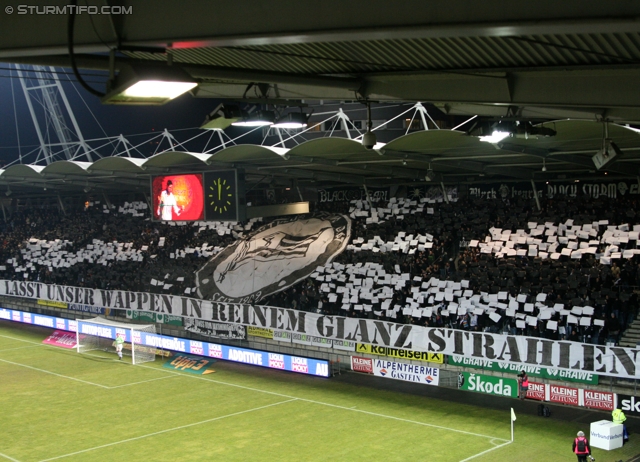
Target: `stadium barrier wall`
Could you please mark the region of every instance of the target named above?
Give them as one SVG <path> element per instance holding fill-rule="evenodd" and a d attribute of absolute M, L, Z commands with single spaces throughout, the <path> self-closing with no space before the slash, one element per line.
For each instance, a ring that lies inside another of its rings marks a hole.
<path fill-rule="evenodd" d="M 332 348 L 352 342 L 357 342 L 384 347 L 408 349 L 451 355 L 458 355 L 513 364 L 517 367 L 541 366 L 572 371 L 588 372 L 620 378 L 638 379 L 640 369 L 640 349 L 588 344 L 578 342 L 453 329 L 441 327 L 429 327 L 370 319 L 326 315 L 278 307 L 202 300 L 182 296 L 52 285 L 35 282 L 0 280 L 0 295 L 51 300 L 55 302 L 91 305 L 114 309 L 156 312 L 191 319 L 269 329 L 283 334 L 281 341 Z"/>
<path fill-rule="evenodd" d="M 517 396 L 517 382 L 503 371 L 499 374 L 488 375 L 465 371 L 462 367 L 449 365 L 443 356 L 426 355 L 408 350 L 386 349 L 378 350 L 368 345 L 356 344 L 354 350 L 331 354 L 328 347 L 304 346 L 300 348 L 290 346 L 286 347 L 270 338 L 268 333 L 254 331 L 240 342 L 253 348 L 211 343 L 209 339 L 197 340 L 178 337 L 182 335 L 195 335 L 185 330 L 174 329 L 170 335 L 140 333 L 151 337 L 137 340 L 143 345 L 190 354 L 326 377 L 333 372 L 330 357 L 355 371 L 389 379 L 400 380 L 424 385 L 441 386 L 513 398 Z M 530 381 L 527 398 L 567 405 L 584 407 L 596 410 L 608 411 L 621 406 L 632 416 L 640 416 L 640 398 L 629 394 Z M 41 311 L 46 308 L 70 316 L 79 314 L 92 315 L 96 313 L 83 310 L 73 313 L 65 308 L 40 304 L 29 299 L 21 300 L 11 297 L 11 301 L 22 307 L 19 311 L 0 307 L 0 319 L 36 325 L 48 328 L 75 332 L 77 328 L 76 320 L 24 310 L 30 308 Z M 108 328 L 102 332 L 103 336 L 115 338 L 116 328 Z M 352 355 L 358 348 L 370 357 Z M 407 359 L 409 363 L 389 360 L 398 358 Z M 325 356 L 325 360 L 311 358 L 310 356 Z M 389 355 L 382 358 L 382 353 Z M 112 315 L 118 314 L 115 309 Z"/>
<path fill-rule="evenodd" d="M 412 364 L 416 366 L 437 366 L 438 385 L 451 388 L 459 388 L 459 373 L 466 372 L 475 373 L 474 369 L 463 365 L 464 361 L 447 361 L 447 357 L 409 350 L 385 348 L 351 342 L 347 343 L 319 346 L 310 341 L 306 344 L 293 343 L 291 338 L 279 338 L 272 330 L 252 327 L 247 327 L 245 339 L 231 338 L 212 338 L 217 342 L 266 352 L 284 354 L 293 356 L 321 358 L 329 362 L 331 371 L 342 369 L 352 369 L 352 358 L 354 354 L 372 363 L 376 358 Z M 114 316 L 125 316 L 124 310 L 99 311 L 104 309 L 74 311 L 56 306 L 45 306 L 38 304 L 32 299 L 0 296 L 0 306 L 9 306 L 22 311 L 29 311 L 52 314 L 57 317 L 72 319 L 92 316 L 97 313 Z M 587 388 L 579 389 L 579 404 L 587 402 L 591 403 L 598 400 L 587 401 L 584 396 L 590 397 L 589 393 L 606 393 L 624 396 L 629 409 L 637 409 L 640 417 L 640 399 L 633 396 L 634 391 L 627 388 L 615 390 L 611 383 L 605 385 L 601 379 L 600 386 L 589 380 L 585 384 Z M 533 394 L 535 385 L 530 388 L 528 399 L 540 399 L 540 392 L 549 402 L 551 387 L 559 385 L 569 389 L 573 383 L 566 380 L 552 380 L 558 375 L 544 374 L 541 380 L 531 383 L 538 384 L 538 395 Z M 211 342 L 212 337 L 189 331 L 182 327 L 171 325 L 158 325 L 162 333 L 168 336 L 187 338 L 205 343 Z M 512 378 L 516 370 L 505 366 L 498 368 L 488 367 L 480 371 L 494 377 Z M 601 405 L 588 406 L 595 409 L 604 409 Z M 555 399 L 555 402 L 567 404 L 566 400 Z M 391 378 L 380 372 L 379 377 Z M 415 382 L 420 380 L 407 380 Z"/>

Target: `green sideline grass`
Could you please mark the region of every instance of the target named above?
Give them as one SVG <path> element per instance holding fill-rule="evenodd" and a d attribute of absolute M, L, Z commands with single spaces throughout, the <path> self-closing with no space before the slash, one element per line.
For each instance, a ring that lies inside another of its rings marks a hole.
<path fill-rule="evenodd" d="M 2 322 L 0 328 L 0 460 L 25 462 L 51 460 L 70 461 L 140 460 L 151 461 L 337 461 L 459 461 L 469 459 L 475 461 L 575 460 L 570 450 L 573 435 L 581 428 L 578 424 L 518 414 L 515 443 L 506 444 L 510 439 L 509 416 L 504 412 L 416 396 L 353 386 L 330 379 L 317 378 L 218 361 L 214 366 L 216 373 L 204 376 L 171 371 L 162 367 L 162 360 L 135 367 L 112 354 L 80 355 L 74 351 L 42 345 L 48 331 Z M 624 460 L 635 454 L 636 443 L 611 453 L 594 449 L 597 462 Z"/>

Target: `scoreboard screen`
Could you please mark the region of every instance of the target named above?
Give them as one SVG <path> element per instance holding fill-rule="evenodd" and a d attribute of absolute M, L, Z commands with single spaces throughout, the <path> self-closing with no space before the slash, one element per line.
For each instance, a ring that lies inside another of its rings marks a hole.
<path fill-rule="evenodd" d="M 152 178 L 151 190 L 153 199 L 152 206 L 152 215 L 154 220 L 165 221 L 198 221 L 204 219 L 204 209 L 203 174 L 180 174 L 174 175 L 156 176 Z"/>

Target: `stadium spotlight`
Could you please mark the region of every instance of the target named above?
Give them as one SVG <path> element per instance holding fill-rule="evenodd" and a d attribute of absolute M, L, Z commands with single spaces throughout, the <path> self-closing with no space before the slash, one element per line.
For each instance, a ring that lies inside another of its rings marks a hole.
<path fill-rule="evenodd" d="M 178 66 L 162 64 L 154 64 L 136 65 L 128 64 L 123 65 L 119 73 L 113 80 L 109 81 L 107 94 L 101 100 L 103 104 L 130 105 L 162 105 L 199 85 L 195 80 Z"/>
<path fill-rule="evenodd" d="M 278 128 L 289 129 L 297 129 L 306 127 L 308 124 L 308 118 L 310 117 L 303 113 L 299 112 L 296 112 L 287 114 L 278 120 L 272 127 Z"/>
<path fill-rule="evenodd" d="M 606 138 L 603 142 L 603 147 L 591 158 L 597 170 L 599 170 L 611 162 L 615 158 L 622 155 L 622 151 L 618 147 L 610 138 Z"/>
<path fill-rule="evenodd" d="M 243 112 L 242 118 L 230 124 L 234 126 L 246 127 L 250 127 L 269 126 L 274 125 L 275 119 L 275 113 L 272 111 L 258 110 L 254 112 Z"/>
<path fill-rule="evenodd" d="M 232 123 L 236 122 L 242 118 L 242 112 L 238 106 L 232 105 L 219 104 L 212 112 L 208 114 L 200 128 L 202 129 L 219 130 L 223 130 L 230 126 Z"/>
<path fill-rule="evenodd" d="M 425 181 L 430 182 L 428 181 L 433 181 L 435 178 L 435 173 L 432 169 L 430 164 L 427 172 L 425 176 Z"/>
<path fill-rule="evenodd" d="M 506 131 L 504 131 L 494 130 L 491 135 L 484 136 L 480 136 L 479 139 L 480 141 L 495 144 L 499 142 L 505 138 L 511 135 L 511 133 Z"/>

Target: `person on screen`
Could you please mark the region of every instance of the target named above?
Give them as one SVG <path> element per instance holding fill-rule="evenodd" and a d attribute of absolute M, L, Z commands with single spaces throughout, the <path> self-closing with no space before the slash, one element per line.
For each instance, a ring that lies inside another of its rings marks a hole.
<path fill-rule="evenodd" d="M 166 189 L 162 191 L 159 198 L 159 202 L 157 211 L 157 215 L 161 217 L 162 220 L 174 220 L 173 213 L 178 217 L 182 211 L 182 207 L 178 207 L 176 198 L 173 193 L 173 184 L 170 179 L 167 183 Z"/>

